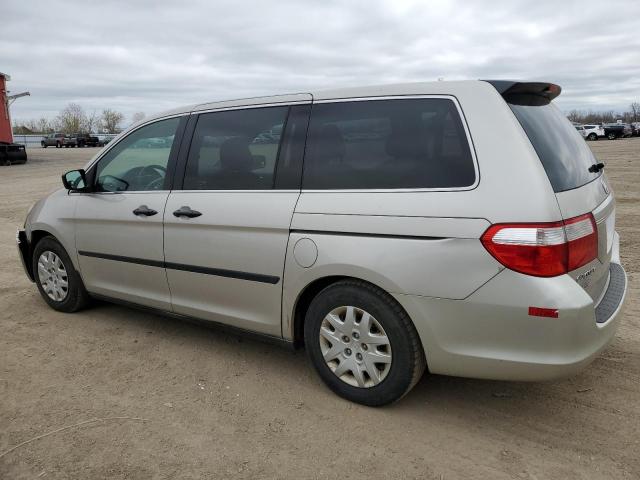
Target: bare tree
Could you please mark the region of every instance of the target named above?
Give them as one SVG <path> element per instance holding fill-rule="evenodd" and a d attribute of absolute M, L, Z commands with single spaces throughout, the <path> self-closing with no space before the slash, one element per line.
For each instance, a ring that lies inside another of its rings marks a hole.
<path fill-rule="evenodd" d="M 86 124 L 86 114 L 80 105 L 75 103 L 70 103 L 62 110 L 56 118 L 56 122 L 61 132 L 68 133 L 73 133 L 80 132 Z"/>
<path fill-rule="evenodd" d="M 147 115 L 143 112 L 137 112 L 133 114 L 132 119 L 132 123 L 134 124 L 139 122 L 143 120 L 146 116 Z"/>
<path fill-rule="evenodd" d="M 123 114 L 114 110 L 109 109 L 105 109 L 102 113 L 100 121 L 101 127 L 108 133 L 118 133 L 120 129 L 119 128 L 120 123 L 125 119 Z"/>
<path fill-rule="evenodd" d="M 100 123 L 100 117 L 94 109 L 91 113 L 86 115 L 86 120 L 85 124 L 84 129 L 87 133 L 95 133 L 99 127 Z"/>
<path fill-rule="evenodd" d="M 566 113 L 568 119 L 573 122 L 583 124 L 591 124 L 612 123 L 619 119 L 623 119 L 628 121 L 628 117 L 632 116 L 630 112 L 619 113 L 612 110 L 606 111 L 595 112 L 591 110 L 588 112 L 574 109 Z"/>
<path fill-rule="evenodd" d="M 582 123 L 584 120 L 584 114 L 578 110 L 574 109 L 567 113 L 567 118 L 572 122 L 578 123 Z"/>
<path fill-rule="evenodd" d="M 46 117 L 41 117 L 41 118 L 35 121 L 36 131 L 39 133 L 52 133 L 54 129 L 49 119 L 45 118 Z"/>
<path fill-rule="evenodd" d="M 640 102 L 632 102 L 630 106 L 630 113 L 633 120 L 635 122 L 639 121 L 640 117 Z"/>

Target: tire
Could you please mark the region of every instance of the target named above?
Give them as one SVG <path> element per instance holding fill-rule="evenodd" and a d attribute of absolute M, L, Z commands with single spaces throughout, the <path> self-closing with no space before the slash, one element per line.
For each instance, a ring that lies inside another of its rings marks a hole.
<path fill-rule="evenodd" d="M 598 138 L 596 134 L 594 133 L 590 133 L 587 138 L 592 141 L 597 141 Z"/>
<path fill-rule="evenodd" d="M 606 135 L 609 140 L 613 140 L 616 139 L 616 134 L 614 133 L 610 133 Z"/>
<path fill-rule="evenodd" d="M 60 142 L 56 142 L 56 148 L 61 148 L 61 144 Z"/>
<path fill-rule="evenodd" d="M 41 143 L 42 148 L 47 148 L 47 146 L 45 142 L 44 141 L 42 142 Z"/>
<path fill-rule="evenodd" d="M 400 305 L 387 293 L 366 282 L 358 280 L 344 280 L 328 286 L 313 299 L 306 313 L 304 338 L 308 354 L 316 370 L 327 386 L 337 394 L 348 400 L 369 406 L 382 406 L 398 400 L 408 393 L 421 377 L 426 367 L 426 359 L 415 327 Z M 366 329 L 363 323 L 366 314 L 370 315 L 370 327 Z M 353 331 L 348 324 L 350 317 L 354 320 Z M 373 358 L 384 359 L 384 363 L 373 362 Z M 333 371 L 345 371 L 340 377 Z M 331 361 L 325 362 L 325 353 Z M 376 345 L 386 341 L 387 345 Z M 359 374 L 355 375 L 355 370 L 360 370 Z M 363 340 L 371 340 L 372 344 Z"/>
<path fill-rule="evenodd" d="M 9 158 L 8 154 L 4 154 L 0 153 L 0 165 L 7 166 L 11 166 L 12 163 L 11 162 L 9 159 Z"/>
<path fill-rule="evenodd" d="M 48 236 L 41 239 L 35 246 L 32 258 L 33 275 L 40 294 L 50 307 L 58 311 L 70 313 L 81 310 L 88 304 L 89 298 L 82 281 L 67 253 L 60 243 L 53 236 Z M 62 263 L 65 273 L 58 276 L 58 283 L 54 287 L 55 291 L 51 289 L 52 281 L 47 278 L 43 278 L 47 273 L 46 267 L 51 266 L 51 273 L 55 273 L 55 262 L 45 260 L 52 259 L 51 253 Z M 67 285 L 65 291 L 62 281 L 65 277 Z M 54 292 L 61 293 L 58 297 Z M 44 281 L 47 286 L 42 286 Z M 39 263 L 43 260 L 42 265 Z"/>

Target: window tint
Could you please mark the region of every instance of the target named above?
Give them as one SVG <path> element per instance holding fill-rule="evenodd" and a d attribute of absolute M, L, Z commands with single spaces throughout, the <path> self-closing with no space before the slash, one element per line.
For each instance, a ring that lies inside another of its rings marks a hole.
<path fill-rule="evenodd" d="M 147 125 L 134 131 L 118 143 L 101 158 L 97 165 L 96 174 L 96 190 L 109 192 L 120 191 L 139 191 L 162 190 L 167 188 L 167 167 L 176 132 L 180 119 L 172 118 Z"/>
<path fill-rule="evenodd" d="M 274 182 L 274 173 L 282 132 L 289 107 L 268 107 L 208 113 L 200 115 L 195 130 L 188 157 L 183 187 L 186 190 L 241 190 L 272 189 Z"/>
<path fill-rule="evenodd" d="M 454 103 L 447 99 L 401 99 L 397 100 L 375 100 L 319 104 L 313 106 L 304 165 L 303 187 L 309 189 L 382 189 L 405 188 L 449 188 L 471 186 L 475 180 L 475 171 L 466 135 Z"/>
<path fill-rule="evenodd" d="M 525 105 L 509 103 L 511 109 L 527 134 L 545 170 L 555 193 L 579 187 L 598 177 L 600 173 L 589 172 L 589 167 L 597 162 L 591 150 L 563 113 L 551 103 L 540 105 Z"/>

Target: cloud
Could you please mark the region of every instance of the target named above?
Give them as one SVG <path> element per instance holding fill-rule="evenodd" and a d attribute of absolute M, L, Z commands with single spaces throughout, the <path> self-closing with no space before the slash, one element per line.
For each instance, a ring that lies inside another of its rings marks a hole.
<path fill-rule="evenodd" d="M 307 2 L 288 0 L 273 2 L 250 1 L 178 2 L 164 0 L 109 2 L 70 1 L 52 8 L 50 1 L 7 1 L 3 5 L 3 25 L 0 31 L 0 70 L 12 75 L 11 90 L 31 90 L 32 96 L 13 105 L 13 118 L 52 117 L 69 102 L 77 102 L 89 111 L 114 108 L 129 116 L 138 111 L 152 113 L 184 104 L 231 98 L 365 84 L 471 78 L 506 78 L 553 81 L 564 87 L 558 102 L 562 109 L 583 108 L 625 110 L 631 101 L 640 101 L 640 2 L 618 0 L 615 11 L 604 12 L 600 5 L 589 9 L 589 2 L 515 1 L 436 2 L 406 1 Z"/>

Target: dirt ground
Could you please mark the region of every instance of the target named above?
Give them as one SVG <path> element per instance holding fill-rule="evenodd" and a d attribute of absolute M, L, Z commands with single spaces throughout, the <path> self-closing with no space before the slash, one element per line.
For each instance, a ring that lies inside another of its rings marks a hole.
<path fill-rule="evenodd" d="M 617 227 L 621 237 L 622 260 L 631 280 L 626 313 L 614 342 L 579 376 L 551 383 L 506 383 L 426 375 L 412 393 L 391 407 L 372 409 L 352 404 L 335 396 L 321 383 L 302 352 L 295 352 L 204 327 L 103 303 L 75 315 L 63 314 L 50 310 L 21 270 L 15 246 L 15 232 L 33 201 L 60 185 L 60 173 L 82 165 L 97 149 L 31 149 L 29 164 L 0 168 L 0 357 L 0 478 L 110 479 L 185 478 L 334 478 L 507 479 L 639 479 L 640 469 L 640 138 L 589 143 L 606 168 L 617 196 Z"/>

